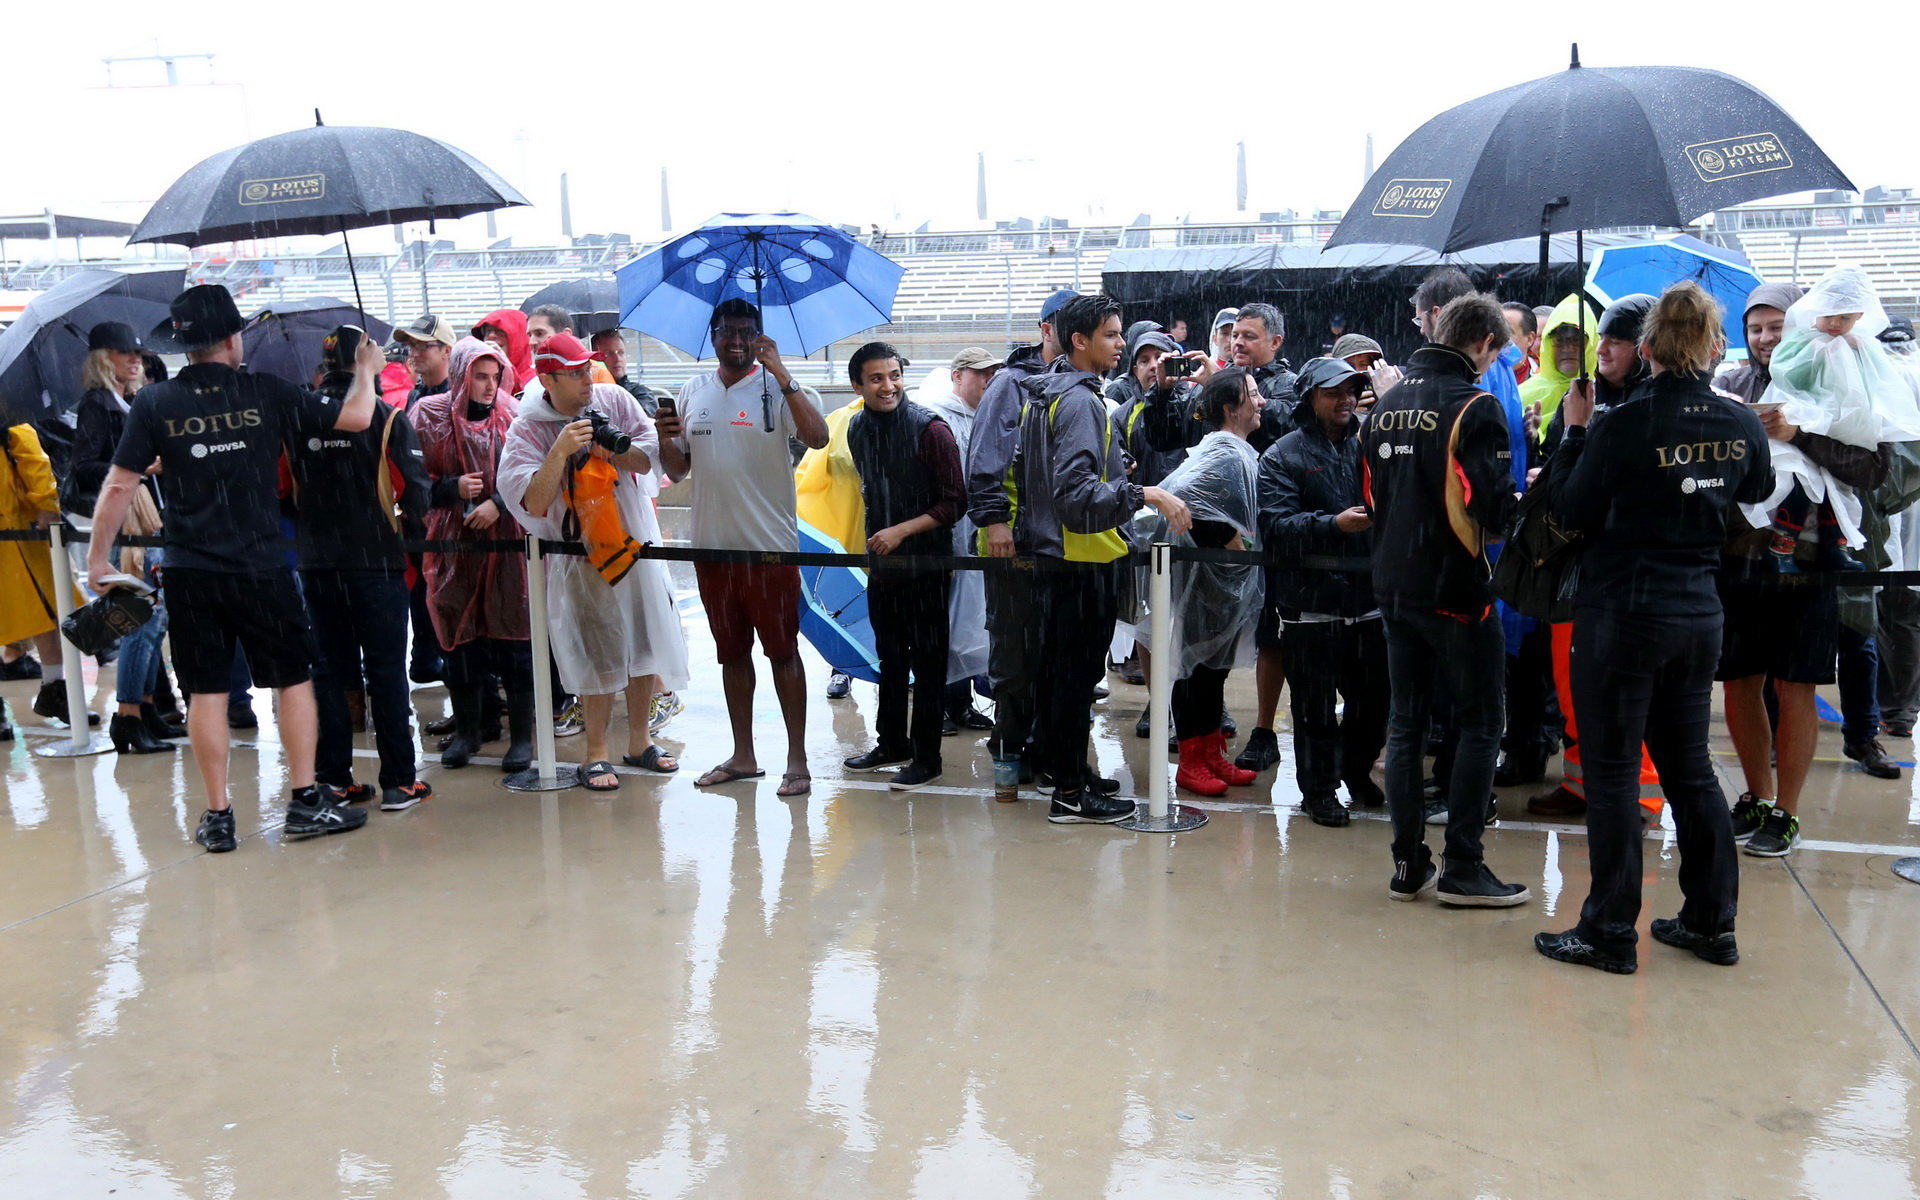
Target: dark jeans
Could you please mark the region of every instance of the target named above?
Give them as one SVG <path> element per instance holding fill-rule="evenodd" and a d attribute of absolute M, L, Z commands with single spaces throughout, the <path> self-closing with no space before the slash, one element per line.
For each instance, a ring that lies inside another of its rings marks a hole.
<path fill-rule="evenodd" d="M 1643 837 L 1639 799 L 1640 749 L 1644 741 L 1673 816 L 1680 858 L 1681 920 L 1689 930 L 1710 935 L 1734 929 L 1738 887 L 1736 851 L 1727 804 L 1714 772 L 1708 746 L 1713 677 L 1721 640 L 1722 615 L 1652 616 L 1581 607 L 1576 612 L 1570 670 L 1585 779 L 1592 884 L 1577 929 L 1596 948 L 1632 951 L 1641 904 Z"/>
<path fill-rule="evenodd" d="M 442 653 L 432 621 L 426 593 L 425 573 L 421 570 L 409 592 L 409 607 L 412 641 L 410 668 L 419 668 L 422 672 L 442 670 Z"/>
<path fill-rule="evenodd" d="M 1847 743 L 1865 742 L 1878 738 L 1880 730 L 1880 711 L 1878 705 L 1878 686 L 1879 664 L 1875 639 L 1843 617 L 1839 625 L 1837 678 L 1841 704 L 1843 740 Z"/>
<path fill-rule="evenodd" d="M 941 744 L 949 637 L 948 620 L 949 576 L 945 571 L 911 573 L 884 571 L 872 575 L 867 592 L 870 619 L 879 660 L 877 738 L 880 748 L 911 749 L 913 762 L 937 769 L 941 764 Z M 911 675 L 912 718 L 909 732 L 908 703 Z"/>
<path fill-rule="evenodd" d="M 1448 784 L 1449 813 L 1444 852 L 1448 859 L 1464 863 L 1482 859 L 1482 835 L 1503 724 L 1504 638 L 1499 620 L 1490 613 L 1480 620 L 1465 620 L 1428 610 L 1405 608 L 1384 617 L 1391 701 L 1385 780 L 1393 830 L 1392 852 L 1396 861 L 1428 862 L 1431 856 L 1425 844 L 1423 799 L 1424 751 L 1433 690 L 1443 680 L 1453 701 L 1455 741 Z"/>
<path fill-rule="evenodd" d="M 1876 641 L 1880 663 L 1879 692 L 1878 699 L 1884 716 L 1890 724 L 1898 723 L 1911 724 L 1920 713 L 1920 593 L 1908 587 L 1895 585 L 1884 589 L 1878 596 L 1878 630 Z"/>
<path fill-rule="evenodd" d="M 443 653 L 447 685 L 451 688 L 465 687 L 480 688 L 490 675 L 498 679 L 506 691 L 532 693 L 533 687 L 531 643 L 526 641 L 481 638 L 468 641 Z"/>
<path fill-rule="evenodd" d="M 1176 736 L 1182 741 L 1209 736 L 1220 729 L 1224 700 L 1224 686 L 1229 673 L 1228 669 L 1196 665 L 1188 677 L 1175 682 L 1172 690 L 1171 705 Z"/>
<path fill-rule="evenodd" d="M 1039 662 L 1042 629 L 1039 584 L 1035 571 L 1020 569 L 986 571 L 987 626 L 989 633 L 989 671 L 996 708 L 990 751 L 995 757 L 1016 758 L 1026 755 L 1029 740 L 1037 742 L 1035 725 L 1036 708 L 1035 675 Z"/>
<path fill-rule="evenodd" d="M 1386 637 L 1380 619 L 1357 622 L 1286 622 L 1283 627 L 1283 649 L 1288 667 L 1297 781 L 1303 796 L 1331 795 L 1344 780 L 1366 779 L 1386 739 L 1388 696 Z M 1344 716 L 1336 716 L 1336 702 L 1344 697 Z"/>
<path fill-rule="evenodd" d="M 382 788 L 399 788 L 414 782 L 416 771 L 406 664 L 409 609 L 405 577 L 380 571 L 302 571 L 304 593 L 319 648 L 319 667 L 314 678 L 319 731 L 315 762 L 318 781 L 343 786 L 352 782 L 353 731 L 350 726 L 346 692 L 362 683 L 362 663 L 368 710 L 372 716 L 380 762 L 379 783 Z"/>
<path fill-rule="evenodd" d="M 1508 753 L 1523 758 L 1534 756 L 1543 762 L 1559 749 L 1559 723 L 1557 718 L 1552 667 L 1550 626 L 1543 622 L 1522 637 L 1518 653 L 1506 657 L 1507 721 L 1504 745 Z"/>
<path fill-rule="evenodd" d="M 1077 781 L 1086 762 L 1093 693 L 1105 670 L 1107 648 L 1112 639 L 1118 599 L 1118 570 L 1104 564 L 1035 572 L 1041 598 L 1041 636 L 1036 687 L 1036 719 L 1043 737 L 1035 752 L 1040 767 L 1061 781 Z"/>

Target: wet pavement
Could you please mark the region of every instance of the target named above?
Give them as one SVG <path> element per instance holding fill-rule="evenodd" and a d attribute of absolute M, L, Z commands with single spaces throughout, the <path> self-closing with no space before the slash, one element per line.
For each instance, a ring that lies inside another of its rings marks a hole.
<path fill-rule="evenodd" d="M 22 733 L 4 752 L 0 805 L 0 1176 L 6 1197 L 1233 1197 L 1914 1196 L 1920 1073 L 1920 889 L 1889 874 L 1892 855 L 1920 850 L 1920 800 L 1912 776 L 1884 784 L 1843 763 L 1830 726 L 1803 807 L 1809 845 L 1785 860 L 1742 859 L 1741 965 L 1720 969 L 1642 938 L 1640 974 L 1621 978 L 1541 960 L 1528 939 L 1571 923 L 1587 882 L 1579 828 L 1518 819 L 1529 787 L 1506 792 L 1488 859 L 1537 895 L 1522 909 L 1466 912 L 1389 902 L 1386 822 L 1326 830 L 1298 815 L 1290 763 L 1209 809 L 1209 825 L 1175 837 L 1046 824 L 1044 799 L 996 804 L 980 737 L 950 738 L 941 786 L 904 796 L 836 764 L 869 744 L 874 691 L 827 703 L 818 660 L 809 663 L 810 799 L 778 801 L 774 779 L 698 791 L 691 778 L 727 754 L 717 673 L 705 665 L 663 740 L 686 761 L 677 778 L 626 776 L 618 794 L 509 794 L 490 765 L 424 771 L 437 795 L 348 836 L 286 843 L 277 828 L 285 781 L 271 725 L 233 755 L 240 850 L 207 857 L 188 841 L 203 802 L 188 754 L 55 760 L 28 753 L 60 735 L 24 712 L 34 684 L 0 684 Z M 1147 747 L 1131 733 L 1141 694 L 1117 680 L 1095 723 L 1100 765 L 1138 794 Z M 1664 839 L 1649 844 L 1647 921 L 1677 908 L 1676 859 Z M 762 760 L 779 762 L 777 709 L 762 676 Z M 696 664 L 711 664 L 711 643 L 692 595 L 682 601 Z M 1251 678 L 1234 677 L 1230 707 L 1249 726 Z M 445 691 L 422 687 L 414 699 L 429 719 L 444 712 Z"/>

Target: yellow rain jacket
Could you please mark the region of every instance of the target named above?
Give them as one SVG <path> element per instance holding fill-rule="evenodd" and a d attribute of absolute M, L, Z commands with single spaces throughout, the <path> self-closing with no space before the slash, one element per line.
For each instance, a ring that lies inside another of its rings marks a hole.
<path fill-rule="evenodd" d="M 824 416 L 830 434 L 826 447 L 808 450 L 796 469 L 797 517 L 839 543 L 844 551 L 857 554 L 866 552 L 866 533 L 861 480 L 851 455 L 847 434 L 850 419 L 862 409 L 862 401 L 858 398 Z"/>
<path fill-rule="evenodd" d="M 1540 430 L 1543 435 L 1553 415 L 1569 388 L 1573 378 L 1558 370 L 1551 342 L 1552 332 L 1564 326 L 1579 326 L 1586 335 L 1584 358 L 1586 372 L 1590 379 L 1597 371 L 1597 314 L 1590 304 L 1582 304 L 1579 294 L 1570 294 L 1557 305 L 1541 331 L 1543 338 L 1539 353 L 1539 370 L 1520 386 L 1520 398 L 1523 408 L 1529 410 L 1537 403 L 1540 407 Z"/>

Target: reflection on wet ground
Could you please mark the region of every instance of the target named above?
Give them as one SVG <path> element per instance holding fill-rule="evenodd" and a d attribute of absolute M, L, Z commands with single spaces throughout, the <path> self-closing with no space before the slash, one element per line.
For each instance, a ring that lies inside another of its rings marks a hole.
<path fill-rule="evenodd" d="M 1885 870 L 1891 851 L 1920 845 L 1913 779 L 1883 784 L 1830 760 L 1817 766 L 1804 811 L 1812 847 L 1785 861 L 1743 860 L 1742 965 L 1720 970 L 1644 940 L 1640 975 L 1604 976 L 1539 960 L 1527 939 L 1570 922 L 1587 884 L 1582 832 L 1517 820 L 1528 788 L 1502 797 L 1509 821 L 1488 836 L 1495 868 L 1536 888 L 1536 903 L 1514 911 L 1456 912 L 1386 901 L 1387 827 L 1376 819 L 1329 831 L 1297 816 L 1290 768 L 1214 808 L 1208 827 L 1175 837 L 1046 825 L 1042 800 L 995 804 L 977 739 L 951 740 L 942 788 L 904 797 L 834 767 L 869 737 L 873 691 L 828 704 L 814 663 L 809 716 L 817 791 L 804 803 L 775 800 L 770 782 L 697 791 L 690 778 L 726 752 L 718 686 L 696 686 L 666 737 L 690 768 L 674 779 L 627 777 L 616 796 L 507 794 L 490 768 L 427 772 L 439 795 L 349 837 L 283 844 L 276 816 L 284 783 L 270 725 L 234 759 L 242 848 L 213 859 L 187 841 L 201 798 L 186 752 L 142 758 L 35 759 L 49 732 L 28 721 L 0 764 L 1 1178 L 16 1197 L 832 1197 L 1915 1196 L 1920 890 Z M 1096 722 L 1101 765 L 1138 789 L 1146 744 L 1130 736 L 1140 694 L 1118 683 Z M 1648 846 L 1648 920 L 1677 906 L 1673 850 L 1664 839 Z M 711 651 L 696 611 L 687 623 L 697 662 Z M 416 691 L 422 713 L 440 716 L 443 691 Z M 0 687 L 17 715 L 31 684 Z M 769 688 L 761 729 L 778 729 Z"/>

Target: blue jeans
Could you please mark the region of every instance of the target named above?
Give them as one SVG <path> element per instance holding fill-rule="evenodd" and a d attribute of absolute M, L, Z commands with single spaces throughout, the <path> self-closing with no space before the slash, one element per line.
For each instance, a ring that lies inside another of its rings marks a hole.
<path fill-rule="evenodd" d="M 302 571 L 303 589 L 320 653 L 314 683 L 320 730 L 315 763 L 317 781 L 342 786 L 352 782 L 353 731 L 350 726 L 346 691 L 360 684 L 363 663 L 368 711 L 372 718 L 380 763 L 379 783 L 382 788 L 399 788 L 414 782 L 416 770 L 407 675 L 408 592 L 403 575 L 369 571 L 315 571 Z"/>
<path fill-rule="evenodd" d="M 1453 701 L 1455 743 L 1448 791 L 1449 811 L 1444 854 L 1457 864 L 1482 860 L 1482 836 L 1504 720 L 1504 636 L 1500 620 L 1490 613 L 1479 620 L 1462 619 L 1429 610 L 1404 608 L 1384 616 L 1391 701 L 1386 754 L 1385 786 L 1393 830 L 1392 852 L 1396 862 L 1409 861 L 1424 865 L 1432 857 L 1425 843 L 1423 786 L 1425 745 L 1435 684 L 1443 678 Z"/>
<path fill-rule="evenodd" d="M 155 593 L 153 615 L 146 623 L 122 639 L 116 670 L 116 698 L 120 704 L 138 704 L 154 692 L 159 675 L 162 644 L 167 628 L 164 592 Z M 150 577 L 153 570 L 161 565 L 162 553 L 159 549 L 149 549 L 146 553 L 147 570 Z"/>

